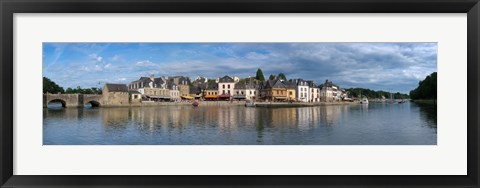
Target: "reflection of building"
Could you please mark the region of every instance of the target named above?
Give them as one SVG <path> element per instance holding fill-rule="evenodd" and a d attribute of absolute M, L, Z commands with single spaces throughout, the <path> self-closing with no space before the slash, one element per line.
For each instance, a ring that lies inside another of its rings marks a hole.
<path fill-rule="evenodd" d="M 129 108 L 110 108 L 107 110 L 102 110 L 101 112 L 103 124 L 106 128 L 113 129 L 126 129 L 129 119 Z"/>
<path fill-rule="evenodd" d="M 124 84 L 112 84 L 108 83 L 104 85 L 103 90 L 103 96 L 102 98 L 104 107 L 105 106 L 111 106 L 128 105 L 129 103 L 129 94 L 127 86 Z"/>

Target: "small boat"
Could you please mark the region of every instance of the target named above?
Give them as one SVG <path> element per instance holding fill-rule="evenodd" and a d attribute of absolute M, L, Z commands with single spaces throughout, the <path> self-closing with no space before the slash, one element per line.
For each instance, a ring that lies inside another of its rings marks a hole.
<path fill-rule="evenodd" d="M 369 102 L 367 98 L 365 97 L 361 99 L 359 103 L 362 104 L 368 104 Z"/>
<path fill-rule="evenodd" d="M 195 107 L 196 107 L 200 104 L 196 101 L 195 101 L 191 104 Z"/>
<path fill-rule="evenodd" d="M 255 107 L 255 102 L 253 101 L 248 101 L 245 103 L 245 107 Z"/>
<path fill-rule="evenodd" d="M 406 101 L 402 100 L 398 102 L 399 104 L 406 103 L 404 102 Z"/>

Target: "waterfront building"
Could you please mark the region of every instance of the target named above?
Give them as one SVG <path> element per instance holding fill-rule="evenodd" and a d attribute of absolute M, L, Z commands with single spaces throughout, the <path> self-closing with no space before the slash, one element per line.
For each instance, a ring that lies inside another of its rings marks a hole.
<path fill-rule="evenodd" d="M 204 99 L 207 100 L 218 100 L 218 96 L 219 92 L 218 85 L 213 79 L 212 81 L 208 81 L 206 84 L 206 88 L 204 92 Z"/>
<path fill-rule="evenodd" d="M 178 87 L 179 93 L 181 97 L 189 96 L 190 92 L 190 89 L 189 89 L 191 82 L 189 77 L 179 76 L 174 76 L 172 77 L 168 77 L 168 81 L 170 81 L 177 85 Z"/>
<path fill-rule="evenodd" d="M 142 100 L 142 95 L 139 91 L 135 90 L 129 90 L 130 100 L 131 103 L 140 103 Z"/>
<path fill-rule="evenodd" d="M 233 97 L 232 95 L 233 100 L 246 100 L 246 84 L 244 83 L 236 83 L 234 87 L 234 92 Z"/>
<path fill-rule="evenodd" d="M 189 96 L 191 98 L 184 98 L 186 99 L 190 99 L 188 100 L 195 99 L 201 99 L 203 97 L 203 93 L 204 89 L 203 90 L 201 86 L 192 86 L 190 87 Z M 205 85 L 207 84 L 202 84 Z"/>
<path fill-rule="evenodd" d="M 282 101 L 287 101 L 287 88 L 285 84 L 283 83 L 284 81 L 279 79 L 275 79 L 273 80 L 268 80 L 264 82 L 262 89 L 262 91 L 264 95 L 263 99 L 267 101 L 271 101 L 275 102 Z"/>
<path fill-rule="evenodd" d="M 307 81 L 304 80 L 299 78 L 300 79 L 294 79 L 289 81 L 293 83 L 297 86 L 296 87 L 297 101 L 303 102 L 307 102 L 310 101 L 310 89 L 308 84 Z"/>
<path fill-rule="evenodd" d="M 286 84 L 287 92 L 287 100 L 290 101 L 296 101 L 297 99 L 296 94 L 296 90 L 297 88 L 295 84 L 289 81 L 284 82 L 285 86 Z"/>
<path fill-rule="evenodd" d="M 309 100 L 311 102 L 320 102 L 320 90 L 314 82 L 315 81 L 307 81 L 307 82 L 309 86 L 310 92 L 309 91 L 310 95 Z"/>
<path fill-rule="evenodd" d="M 103 102 L 102 104 L 106 106 L 115 106 L 128 105 L 129 103 L 129 94 L 127 85 L 123 84 L 116 84 L 106 83 L 103 88 L 102 93 L 102 98 Z"/>
<path fill-rule="evenodd" d="M 234 88 L 234 92 L 233 99 L 236 100 L 253 100 L 257 99 L 257 87 L 255 84 L 251 83 L 236 83 Z"/>
<path fill-rule="evenodd" d="M 238 81 L 239 80 L 237 76 L 233 78 L 226 75 L 225 76 L 217 79 L 218 87 L 219 99 L 226 100 L 230 100 L 233 95 L 234 91 L 235 83 L 239 82 Z M 237 82 L 235 81 L 237 80 Z"/>
<path fill-rule="evenodd" d="M 319 86 L 320 92 L 320 100 L 324 102 L 332 102 L 338 99 L 337 96 L 340 96 L 337 91 L 338 91 L 339 87 L 327 79 L 324 83 Z"/>
<path fill-rule="evenodd" d="M 168 82 L 167 83 L 167 88 L 169 91 L 170 102 L 171 101 L 180 101 L 181 98 L 180 95 L 179 85 L 176 84 L 172 81 Z"/>

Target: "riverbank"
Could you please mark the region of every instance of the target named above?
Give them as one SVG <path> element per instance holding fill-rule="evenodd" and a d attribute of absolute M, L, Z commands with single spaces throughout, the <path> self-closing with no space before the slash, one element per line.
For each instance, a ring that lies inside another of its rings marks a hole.
<path fill-rule="evenodd" d="M 413 102 L 420 104 L 437 104 L 437 100 L 435 99 L 420 99 L 418 100 L 410 100 Z"/>

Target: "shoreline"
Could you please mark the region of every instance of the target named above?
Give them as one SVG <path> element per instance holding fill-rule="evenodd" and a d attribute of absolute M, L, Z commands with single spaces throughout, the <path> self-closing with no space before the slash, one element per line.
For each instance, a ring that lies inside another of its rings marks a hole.
<path fill-rule="evenodd" d="M 321 106 L 345 105 L 355 105 L 358 103 L 352 102 L 342 101 L 344 102 L 309 102 L 311 103 L 305 102 L 291 102 L 293 103 L 285 102 L 256 102 L 254 107 L 265 107 L 269 108 L 278 107 L 298 107 Z M 143 102 L 139 103 L 124 105 L 111 105 L 113 106 L 108 105 L 100 106 L 102 108 L 131 107 L 144 107 L 167 106 L 191 106 L 193 102 Z M 199 106 L 243 106 L 247 103 L 244 101 L 200 101 Z"/>

